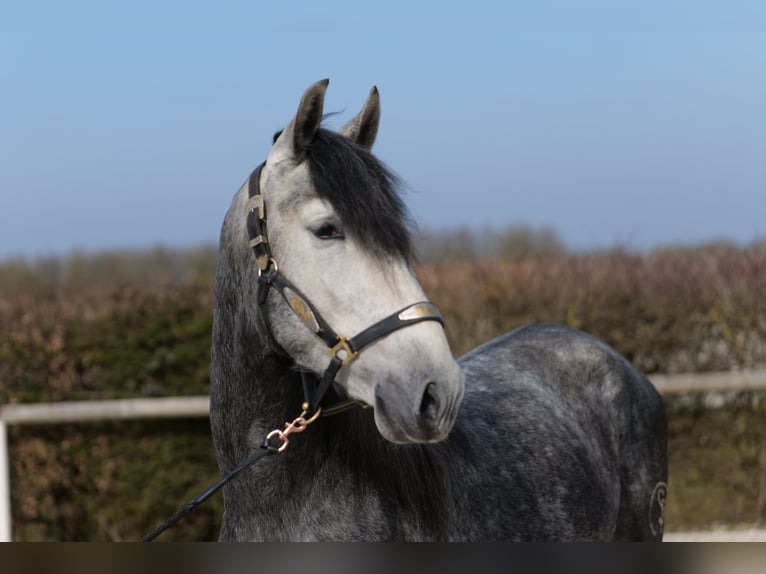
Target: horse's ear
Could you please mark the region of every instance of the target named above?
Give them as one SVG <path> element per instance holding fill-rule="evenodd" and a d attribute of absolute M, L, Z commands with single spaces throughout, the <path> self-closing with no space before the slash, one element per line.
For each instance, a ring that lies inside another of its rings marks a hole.
<path fill-rule="evenodd" d="M 330 79 L 324 79 L 314 84 L 307 89 L 302 98 L 295 117 L 280 135 L 275 139 L 275 148 L 281 148 L 289 145 L 289 149 L 280 150 L 300 161 L 311 143 L 320 125 L 322 118 L 325 93 Z"/>
<path fill-rule="evenodd" d="M 372 147 L 376 138 L 380 117 L 380 102 L 378 89 L 374 85 L 361 111 L 340 130 L 341 134 L 355 142 L 355 143 L 369 151 Z"/>

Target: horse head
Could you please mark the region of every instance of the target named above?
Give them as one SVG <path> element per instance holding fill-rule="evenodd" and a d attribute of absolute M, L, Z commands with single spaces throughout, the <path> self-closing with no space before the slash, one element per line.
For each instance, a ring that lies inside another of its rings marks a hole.
<path fill-rule="evenodd" d="M 278 272 L 284 279 L 280 286 L 281 298 L 270 289 L 259 304 L 274 341 L 302 368 L 321 374 L 328 368 L 328 361 L 338 356 L 343 359 L 333 382 L 354 399 L 374 409 L 375 424 L 382 436 L 393 442 L 436 442 L 446 437 L 454 422 L 463 394 L 463 376 L 452 355 L 438 313 L 429 303 L 411 267 L 413 250 L 404 207 L 397 191 L 397 178 L 370 153 L 378 128 L 380 109 L 378 90 L 374 87 L 360 113 L 337 133 L 321 128 L 327 79 L 311 86 L 303 96 L 294 118 L 276 138 L 265 162 L 255 175 L 264 231 L 251 238 L 267 255 L 259 264 L 264 274 Z M 390 325 L 393 320 L 396 328 L 383 329 L 358 352 L 354 349 L 328 351 L 327 330 L 350 337 L 380 324 Z"/>

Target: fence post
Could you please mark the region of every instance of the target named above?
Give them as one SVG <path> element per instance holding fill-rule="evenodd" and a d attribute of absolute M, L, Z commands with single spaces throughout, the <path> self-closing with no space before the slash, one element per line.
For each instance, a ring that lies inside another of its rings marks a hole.
<path fill-rule="evenodd" d="M 0 542 L 12 542 L 11 523 L 11 503 L 10 480 L 10 470 L 8 444 L 6 422 L 0 417 Z"/>

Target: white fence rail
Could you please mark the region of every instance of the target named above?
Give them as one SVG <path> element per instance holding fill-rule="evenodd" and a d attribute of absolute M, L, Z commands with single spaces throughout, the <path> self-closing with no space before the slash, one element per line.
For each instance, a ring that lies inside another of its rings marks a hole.
<path fill-rule="evenodd" d="M 205 417 L 209 414 L 209 396 L 190 396 L 141 399 L 108 400 L 0 405 L 0 419 L 9 425 L 18 424 L 42 424 L 73 423 L 110 420 L 129 420 L 153 418 L 182 418 Z"/>
<path fill-rule="evenodd" d="M 7 435 L 7 425 L 74 423 L 109 420 L 128 420 L 158 418 L 182 418 L 205 417 L 209 416 L 209 398 L 205 396 L 48 403 L 0 405 L 0 542 L 12 540 L 11 519 L 10 470 Z M 659 391 L 664 394 L 698 393 L 705 392 L 729 392 L 766 389 L 766 371 L 744 371 L 742 372 L 665 375 L 652 376 L 651 380 Z"/>
<path fill-rule="evenodd" d="M 649 378 L 661 394 L 677 394 L 713 392 L 733 392 L 759 390 L 766 389 L 766 371 L 741 371 L 737 372 L 705 373 L 696 373 L 665 375 L 653 375 Z"/>

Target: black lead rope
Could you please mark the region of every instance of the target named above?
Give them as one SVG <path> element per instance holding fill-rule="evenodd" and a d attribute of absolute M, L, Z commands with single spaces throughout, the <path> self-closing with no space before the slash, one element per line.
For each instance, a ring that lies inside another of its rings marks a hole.
<path fill-rule="evenodd" d="M 237 467 L 220 480 L 203 491 L 190 501 L 180 510 L 171 516 L 148 534 L 139 540 L 142 542 L 151 542 L 163 532 L 172 526 L 218 491 L 228 482 L 257 461 L 267 455 L 274 454 L 278 451 L 269 445 L 268 441 L 263 441 L 265 442 Z"/>

